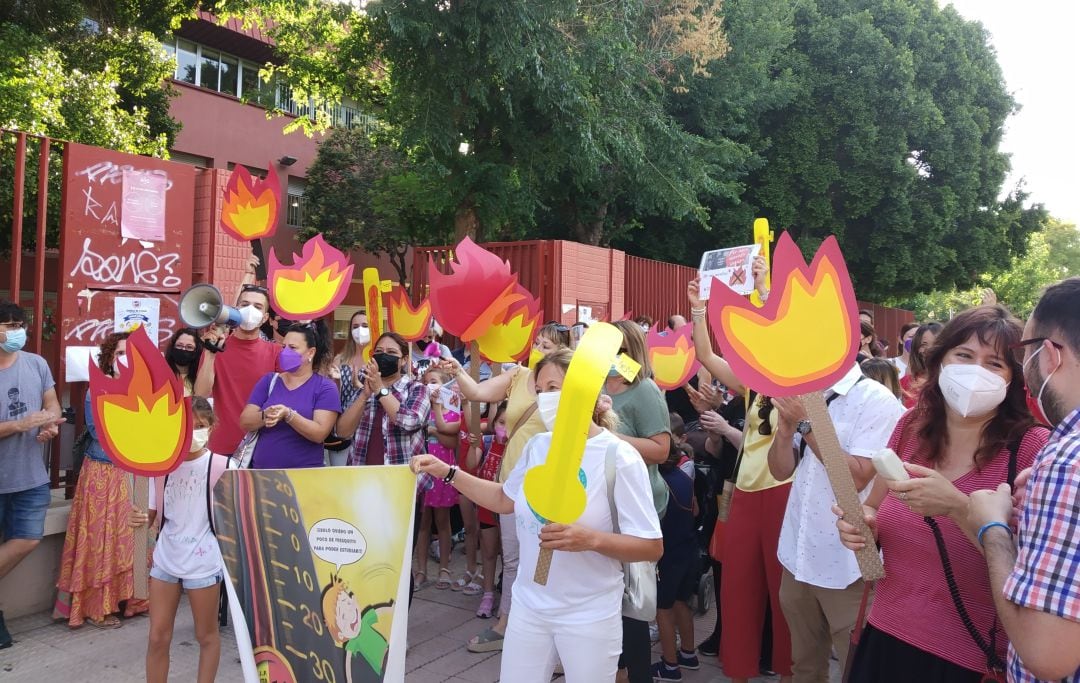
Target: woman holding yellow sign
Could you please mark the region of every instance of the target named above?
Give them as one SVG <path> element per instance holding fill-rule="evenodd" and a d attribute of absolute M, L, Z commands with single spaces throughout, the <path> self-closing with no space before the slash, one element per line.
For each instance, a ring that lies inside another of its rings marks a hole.
<path fill-rule="evenodd" d="M 621 618 L 623 587 L 622 562 L 656 561 L 662 553 L 661 533 L 645 466 L 637 451 L 606 429 L 617 421 L 610 409 L 597 407 L 593 398 L 570 393 L 560 396 L 573 354 L 566 349 L 545 356 L 535 367 L 535 391 L 572 411 L 593 408 L 577 478 L 585 489 L 585 509 L 573 524 L 543 524 L 526 500 L 526 474 L 565 459 L 570 453 L 553 453 L 553 434 L 543 433 L 531 438 L 504 485 L 475 478 L 427 454 L 413 458 L 412 470 L 440 477 L 477 504 L 512 517 L 521 554 L 520 569 L 514 585 L 514 608 L 508 625 L 499 679 L 519 683 L 549 682 L 557 657 L 562 663 L 568 683 L 614 681 L 621 647 Z M 551 564 L 546 586 L 532 581 L 541 549 L 562 551 Z M 616 510 L 619 532 L 615 533 L 611 510 Z M 613 471 L 610 487 L 607 472 Z"/>
<path fill-rule="evenodd" d="M 535 435 L 546 430 L 538 412 L 534 377 L 527 367 L 520 365 L 482 382 L 475 382 L 456 360 L 445 360 L 442 366 L 453 374 L 464 398 L 474 402 L 497 404 L 506 400 L 506 422 L 509 430 L 498 483 L 504 483 L 521 455 L 527 442 Z M 503 582 L 499 621 L 470 640 L 467 647 L 472 652 L 485 652 L 501 650 L 508 621 L 514 583 L 518 566 L 518 548 L 512 515 L 508 515 L 500 524 L 503 565 Z M 533 343 L 532 355 L 537 358 L 570 346 L 570 331 L 566 326 L 551 321 L 539 329 Z"/>

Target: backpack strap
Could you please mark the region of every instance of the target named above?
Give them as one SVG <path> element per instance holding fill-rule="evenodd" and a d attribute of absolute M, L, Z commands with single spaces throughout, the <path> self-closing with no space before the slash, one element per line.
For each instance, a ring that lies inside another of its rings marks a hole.
<path fill-rule="evenodd" d="M 805 438 L 800 438 L 800 444 L 798 454 L 796 460 L 796 466 L 803 459 L 807 445 Z M 835 391 L 833 394 L 825 399 L 826 407 L 832 404 L 835 400 L 841 396 L 841 394 Z M 852 388 L 859 383 L 866 379 L 865 375 L 861 375 L 852 386 Z"/>

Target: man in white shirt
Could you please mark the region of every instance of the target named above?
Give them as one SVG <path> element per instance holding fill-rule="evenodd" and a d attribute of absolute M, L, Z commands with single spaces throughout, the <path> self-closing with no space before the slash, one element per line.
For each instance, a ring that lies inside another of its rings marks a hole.
<path fill-rule="evenodd" d="M 795 474 L 783 522 L 777 555 L 784 569 L 779 598 L 791 633 L 794 683 L 828 683 L 830 650 L 834 648 L 841 662 L 846 661 L 849 638 L 865 588 L 854 553 L 841 545 L 831 508 L 835 498 L 824 466 L 816 453 L 817 444 L 812 425 L 798 397 L 772 399 L 780 419 L 768 457 L 771 474 L 781 481 Z M 868 496 L 875 473 L 870 457 L 886 445 L 904 408 L 882 384 L 865 378 L 856 364 L 825 393 L 829 413 L 861 498 Z"/>

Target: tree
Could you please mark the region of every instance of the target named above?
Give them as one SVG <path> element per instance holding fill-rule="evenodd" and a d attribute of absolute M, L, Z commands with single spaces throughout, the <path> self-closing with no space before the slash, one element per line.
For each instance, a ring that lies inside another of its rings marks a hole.
<path fill-rule="evenodd" d="M 1043 216 L 1041 208 L 1022 209 L 1025 196 L 1019 187 L 1003 201 L 997 200 L 1009 167 L 1007 156 L 998 149 L 1006 119 L 1017 105 L 1008 93 L 985 30 L 977 23 L 964 20 L 951 7 L 939 8 L 935 0 L 820 0 L 800 3 L 795 12 L 795 39 L 780 63 L 794 74 L 799 92 L 788 105 L 766 114 L 761 128 L 772 143 L 764 152 L 765 164 L 752 174 L 744 200 L 779 227 L 788 228 L 809 254 L 826 235 L 835 234 L 843 246 L 859 295 L 871 299 L 941 288 L 948 285 L 970 286 L 982 272 L 1006 266 L 1012 254 L 1020 252 Z"/>
<path fill-rule="evenodd" d="M 946 320 L 958 311 L 979 303 L 984 288 L 992 289 L 1000 302 L 1021 318 L 1027 318 L 1045 287 L 1066 277 L 1080 274 L 1080 234 L 1075 225 L 1051 218 L 1046 220 L 1040 230 L 1030 235 L 1025 253 L 1013 258 L 1008 268 L 978 277 L 978 285 L 969 289 L 940 291 L 914 297 L 906 301 L 899 302 L 899 306 L 912 308 L 919 320 Z"/>
<path fill-rule="evenodd" d="M 445 215 L 440 216 L 438 210 L 447 203 L 445 198 L 433 194 L 418 175 L 392 147 L 371 140 L 361 129 L 342 130 L 333 130 L 320 144 L 318 155 L 308 171 L 305 224 L 297 236 L 304 240 L 321 232 L 329 243 L 342 250 L 361 249 L 377 254 L 385 254 L 391 262 L 401 283 L 408 283 L 412 268 L 405 258 L 412 245 L 442 243 L 449 239 L 453 228 Z"/>
<path fill-rule="evenodd" d="M 698 196 L 711 187 L 714 164 L 708 142 L 682 129 L 663 109 L 672 88 L 680 87 L 686 73 L 700 73 L 727 48 L 712 0 L 622 0 L 595 2 L 572 0 L 477 2 L 470 0 L 371 3 L 363 13 L 325 7 L 312 0 L 266 3 L 249 0 L 225 0 L 221 7 L 248 17 L 269 16 L 285 69 L 278 69 L 281 78 L 318 102 L 346 94 L 377 109 L 420 184 L 435 188 L 447 202 L 438 213 L 452 215 L 456 233 L 490 238 L 521 237 L 546 216 L 545 224 L 562 223 L 569 235 L 594 243 L 606 240 L 626 223 L 628 216 L 613 217 L 610 208 L 620 199 L 639 209 L 677 218 L 704 213 Z M 313 52 L 308 29 L 319 30 L 316 41 L 327 48 Z"/>
<path fill-rule="evenodd" d="M 0 11 L 0 127 L 133 153 L 164 157 L 180 126 L 168 114 L 170 91 L 163 83 L 173 68 L 158 42 L 184 13 L 192 11 L 196 3 L 176 0 L 148 4 L 131 0 L 110 3 L 43 1 L 5 5 Z M 0 141 L 3 175 L 11 177 L 14 161 L 12 136 L 1 136 Z M 59 201 L 50 203 L 48 246 L 56 246 L 59 222 Z M 13 190 L 9 182 L 0 185 L 0 215 L 11 216 Z M 26 188 L 37 187 L 36 146 L 29 145 Z M 61 164 L 51 162 L 50 197 L 59 198 Z M 32 226 L 36 220 L 36 203 L 28 200 L 24 213 L 24 226 Z M 34 229 L 24 229 L 24 248 L 33 248 Z M 0 230 L 0 251 L 10 249 L 10 234 Z"/>

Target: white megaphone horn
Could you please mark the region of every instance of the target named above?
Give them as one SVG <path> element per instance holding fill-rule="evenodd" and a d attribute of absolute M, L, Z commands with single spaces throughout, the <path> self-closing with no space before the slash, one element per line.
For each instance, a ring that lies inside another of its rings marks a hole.
<path fill-rule="evenodd" d="M 179 307 L 180 317 L 184 324 L 196 329 L 200 329 L 216 324 L 224 324 L 234 328 L 240 324 L 241 317 L 238 309 L 224 304 L 220 291 L 211 284 L 197 284 L 188 289 L 181 297 Z"/>

